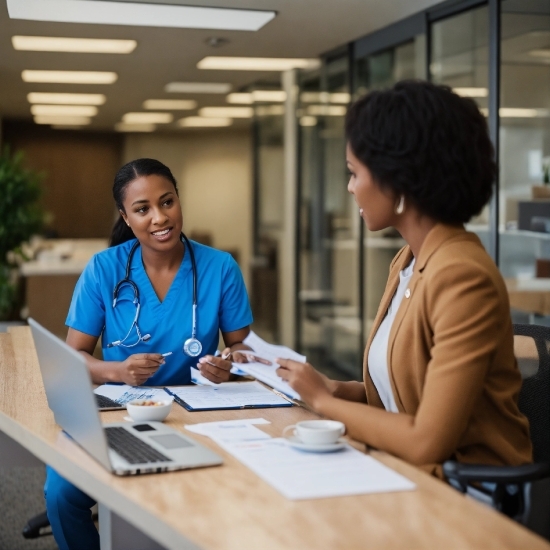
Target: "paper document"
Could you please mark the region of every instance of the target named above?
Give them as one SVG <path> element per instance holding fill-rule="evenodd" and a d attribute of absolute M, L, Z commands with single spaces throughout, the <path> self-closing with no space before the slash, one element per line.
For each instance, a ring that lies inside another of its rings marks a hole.
<path fill-rule="evenodd" d="M 270 423 L 263 419 L 244 419 L 237 420 L 203 423 L 191 425 L 185 425 L 186 429 L 194 433 L 207 436 L 214 440 L 223 447 L 226 444 L 234 442 L 252 441 L 272 438 L 268 434 L 257 428 L 253 424 L 265 424 Z"/>
<path fill-rule="evenodd" d="M 294 399 L 300 400 L 299 394 L 292 389 L 289 384 L 277 375 L 276 371 L 279 366 L 275 361 L 278 358 L 292 359 L 299 362 L 306 362 L 306 357 L 285 346 L 273 345 L 268 343 L 263 340 L 252 331 L 251 331 L 243 342 L 251 348 L 255 355 L 271 362 L 271 366 L 259 362 L 239 363 L 233 363 L 234 366 L 239 368 L 243 371 L 288 396 Z"/>
<path fill-rule="evenodd" d="M 191 376 L 191 380 L 193 384 L 200 385 L 207 385 L 214 386 L 215 384 L 202 375 L 202 373 L 197 369 L 193 367 L 190 368 Z"/>
<path fill-rule="evenodd" d="M 289 401 L 271 391 L 259 383 L 255 382 L 228 382 L 215 385 L 201 385 L 170 387 L 165 389 L 177 402 L 188 410 L 206 410 L 252 408 L 283 407 L 292 405 Z"/>
<path fill-rule="evenodd" d="M 291 448 L 283 438 L 249 441 L 232 441 L 220 442 L 220 445 L 288 499 L 297 500 L 384 492 L 407 491 L 415 489 L 414 483 L 372 458 L 349 446 L 340 451 L 331 453 L 308 453 Z"/>
<path fill-rule="evenodd" d="M 167 395 L 162 388 L 142 387 L 136 387 L 128 385 L 113 385 L 108 384 L 97 387 L 94 391 L 94 393 L 107 397 L 123 405 L 135 399 L 151 399 L 166 400 Z"/>

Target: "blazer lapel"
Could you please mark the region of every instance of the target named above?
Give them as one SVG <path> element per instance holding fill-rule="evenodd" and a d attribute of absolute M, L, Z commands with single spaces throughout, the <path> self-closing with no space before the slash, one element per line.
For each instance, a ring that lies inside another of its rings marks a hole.
<path fill-rule="evenodd" d="M 368 369 L 368 355 L 372 341 L 377 331 L 387 312 L 389 306 L 399 284 L 399 272 L 409 264 L 412 258 L 412 254 L 409 247 L 405 246 L 401 251 L 395 260 L 390 273 L 389 278 L 368 338 L 364 354 L 364 381 L 368 403 L 382 407 L 383 406 L 378 393 L 370 375 Z"/>

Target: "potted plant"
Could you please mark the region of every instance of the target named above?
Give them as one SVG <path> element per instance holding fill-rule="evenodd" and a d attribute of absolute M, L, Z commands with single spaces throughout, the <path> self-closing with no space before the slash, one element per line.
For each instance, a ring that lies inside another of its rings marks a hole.
<path fill-rule="evenodd" d="M 30 239 L 30 237 L 40 231 L 43 225 L 43 211 L 38 202 L 41 192 L 41 175 L 23 166 L 23 152 L 11 153 L 7 146 L 0 153 L 0 319 L 6 320 L 12 317 L 17 295 L 17 267 L 19 262 L 26 259 L 22 249 L 22 244 Z"/>

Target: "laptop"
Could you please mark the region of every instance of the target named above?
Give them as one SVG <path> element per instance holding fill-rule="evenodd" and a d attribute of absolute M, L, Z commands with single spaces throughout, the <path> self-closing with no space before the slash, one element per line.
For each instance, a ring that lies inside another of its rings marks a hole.
<path fill-rule="evenodd" d="M 223 461 L 217 454 L 174 429 L 160 422 L 121 422 L 102 425 L 97 407 L 91 379 L 84 357 L 35 321 L 29 318 L 49 407 L 53 411 L 56 422 L 73 440 L 108 470 L 117 475 L 132 475 L 220 465 Z"/>

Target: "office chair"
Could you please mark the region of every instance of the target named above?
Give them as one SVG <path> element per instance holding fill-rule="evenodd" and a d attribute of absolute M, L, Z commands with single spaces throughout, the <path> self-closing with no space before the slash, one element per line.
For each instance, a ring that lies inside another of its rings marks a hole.
<path fill-rule="evenodd" d="M 448 461 L 443 464 L 444 474 L 454 487 L 484 501 L 489 500 L 490 505 L 540 535 L 550 540 L 550 327 L 532 325 L 514 324 L 514 349 L 523 379 L 519 400 L 519 408 L 527 417 L 530 423 L 530 433 L 533 446 L 534 463 L 515 467 L 509 467 L 463 464 L 453 461 Z"/>

